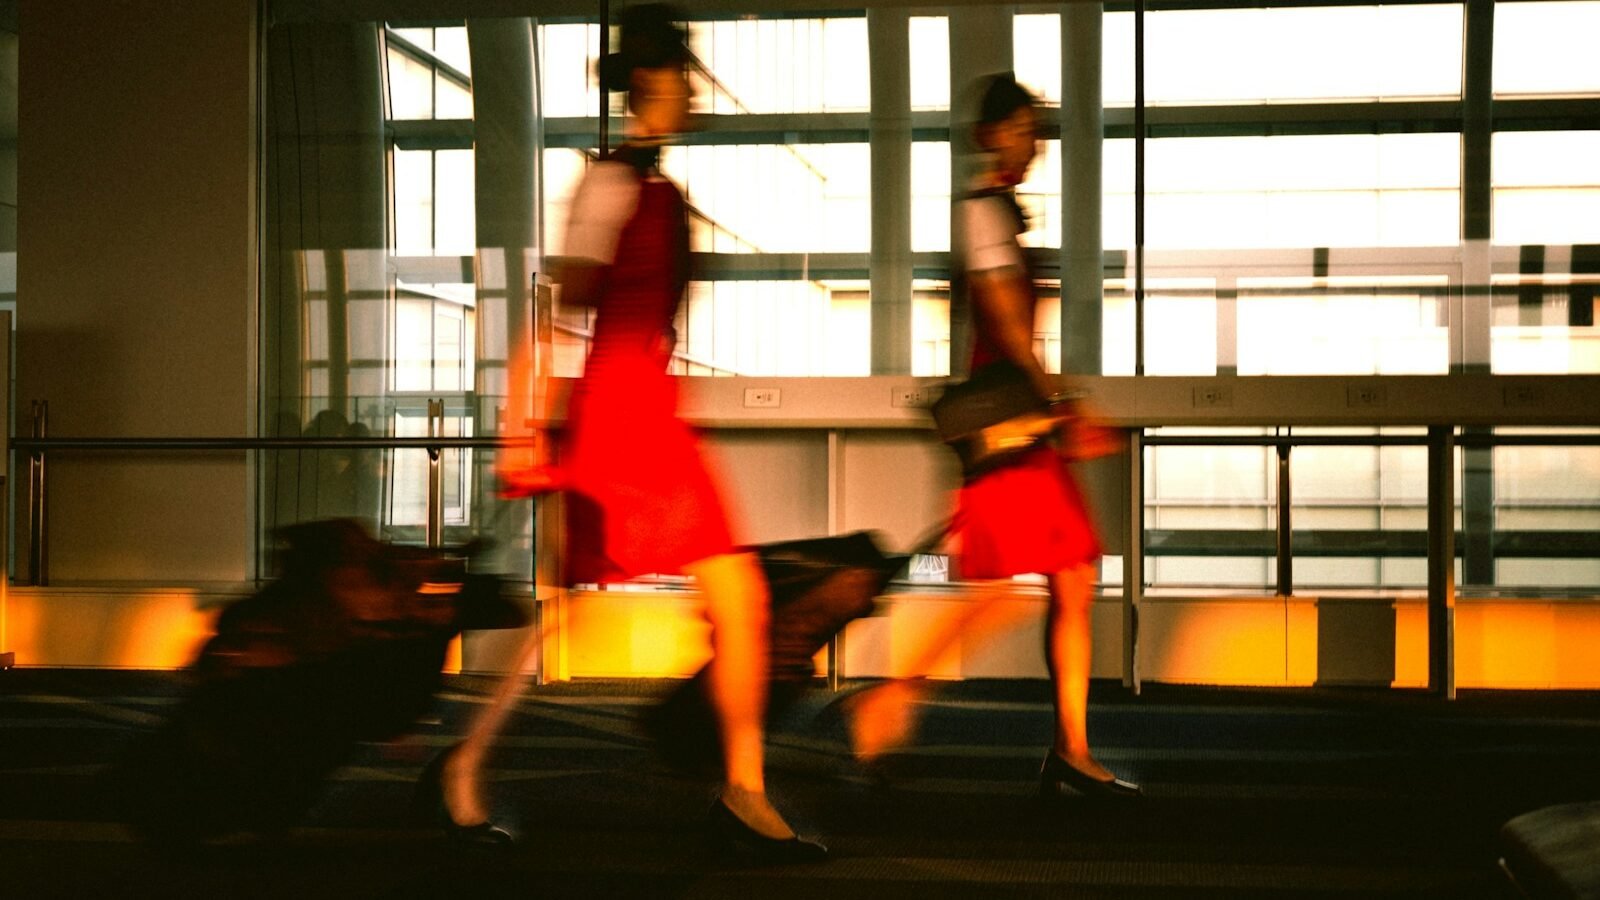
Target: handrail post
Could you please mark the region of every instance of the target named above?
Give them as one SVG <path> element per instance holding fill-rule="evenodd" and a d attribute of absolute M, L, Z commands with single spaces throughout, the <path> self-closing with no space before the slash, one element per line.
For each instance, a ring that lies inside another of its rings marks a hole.
<path fill-rule="evenodd" d="M 1444 699 L 1455 699 L 1454 639 L 1456 588 L 1455 582 L 1454 451 L 1456 444 L 1454 429 L 1449 426 L 1429 426 L 1427 475 L 1428 575 L 1428 654 L 1429 688 Z"/>
<path fill-rule="evenodd" d="M 1123 655 L 1122 678 L 1124 686 L 1137 695 L 1142 688 L 1138 668 L 1138 617 L 1143 588 L 1144 568 L 1144 479 L 1143 475 L 1144 433 L 1143 428 L 1132 428 L 1128 434 L 1129 500 L 1126 508 L 1125 545 L 1123 549 L 1123 593 L 1122 639 Z"/>
<path fill-rule="evenodd" d="M 28 556 L 28 584 L 38 586 L 48 586 L 47 560 L 48 556 L 47 523 L 46 456 L 43 450 L 31 449 L 29 453 Z M 30 435 L 36 439 L 47 438 L 48 401 L 33 400 L 30 409 Z"/>
<path fill-rule="evenodd" d="M 1281 441 L 1276 444 L 1277 460 L 1276 568 L 1277 595 L 1285 599 L 1293 594 L 1292 535 L 1291 526 L 1291 509 L 1292 501 L 1290 467 L 1291 444 L 1287 441 Z"/>
<path fill-rule="evenodd" d="M 427 450 L 429 461 L 426 512 L 426 544 L 429 548 L 442 546 L 443 532 L 443 480 L 442 447 L 430 446 Z M 440 398 L 428 401 L 428 437 L 433 438 L 443 438 L 443 402 Z"/>
<path fill-rule="evenodd" d="M 9 518 L 0 514 L 0 670 L 11 669 L 15 662 L 15 653 L 6 649 L 8 636 L 7 608 L 9 600 L 10 574 L 7 548 L 9 535 L 8 530 Z M 0 497 L 4 497 L 7 482 L 5 474 L 0 472 Z"/>

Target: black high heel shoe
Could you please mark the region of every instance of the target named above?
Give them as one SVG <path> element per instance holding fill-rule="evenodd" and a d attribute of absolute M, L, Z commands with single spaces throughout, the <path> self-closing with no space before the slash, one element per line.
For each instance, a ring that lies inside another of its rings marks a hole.
<path fill-rule="evenodd" d="M 459 748 L 457 744 L 436 755 L 423 770 L 419 777 L 413 796 L 412 813 L 418 821 L 428 822 L 441 828 L 452 842 L 475 847 L 503 847 L 514 843 L 514 838 L 510 833 L 487 820 L 470 825 L 462 825 L 454 821 L 444 800 L 443 771 L 450 756 Z"/>
<path fill-rule="evenodd" d="M 823 862 L 828 856 L 828 851 L 822 844 L 795 836 L 785 839 L 777 839 L 760 834 L 744 822 L 719 798 L 711 807 L 708 818 L 711 835 L 721 848 L 746 858 L 758 864 L 771 865 Z"/>
<path fill-rule="evenodd" d="M 1060 797 L 1063 787 L 1068 787 L 1088 797 L 1107 798 L 1130 798 L 1142 796 L 1142 790 L 1137 784 L 1119 779 L 1101 780 L 1074 767 L 1065 759 L 1052 750 L 1047 755 L 1040 771 L 1040 794 L 1048 798 Z"/>

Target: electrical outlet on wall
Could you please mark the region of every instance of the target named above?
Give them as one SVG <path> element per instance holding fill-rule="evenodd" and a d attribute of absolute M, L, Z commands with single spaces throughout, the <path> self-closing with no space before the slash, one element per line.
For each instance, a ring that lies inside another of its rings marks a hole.
<path fill-rule="evenodd" d="M 931 389 L 921 387 L 914 386 L 899 386 L 891 387 L 891 393 L 890 397 L 891 407 L 898 408 L 925 408 L 932 402 Z"/>
<path fill-rule="evenodd" d="M 743 406 L 751 408 L 775 408 L 780 406 L 781 394 L 779 388 L 744 388 Z"/>
<path fill-rule="evenodd" d="M 1222 385 L 1205 385 L 1194 387 L 1192 396 L 1192 400 L 1194 408 L 1226 408 L 1232 406 L 1232 393 L 1230 387 Z"/>
<path fill-rule="evenodd" d="M 1347 406 L 1351 408 L 1374 408 L 1386 406 L 1386 389 L 1381 385 L 1372 384 L 1370 385 L 1351 385 L 1347 387 Z"/>

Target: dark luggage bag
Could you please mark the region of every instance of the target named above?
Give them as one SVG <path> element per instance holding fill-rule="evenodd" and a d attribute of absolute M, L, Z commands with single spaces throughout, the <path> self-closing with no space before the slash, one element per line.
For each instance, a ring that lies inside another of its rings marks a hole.
<path fill-rule="evenodd" d="M 274 833 L 291 826 L 312 807 L 332 771 L 348 760 L 358 742 L 390 739 L 408 730 L 433 703 L 449 641 L 463 629 L 522 625 L 522 612 L 502 595 L 499 578 L 466 572 L 471 549 L 453 552 L 386 545 L 373 539 L 354 521 L 338 520 L 295 525 L 283 531 L 287 544 L 282 577 L 221 613 L 215 635 L 205 644 L 191 670 L 192 688 L 170 720 L 136 742 L 116 780 L 125 819 L 138 834 L 151 841 L 185 843 L 236 832 Z"/>
<path fill-rule="evenodd" d="M 910 555 L 885 555 L 869 532 L 856 532 L 847 535 L 776 543 L 754 547 L 771 590 L 770 647 L 771 651 L 767 719 L 769 725 L 788 710 L 814 678 L 814 655 L 851 621 L 871 613 L 877 596 L 906 564 Z M 704 667 L 644 715 L 643 728 L 665 760 L 678 767 L 696 771 L 714 771 L 722 765 L 716 720 L 707 696 L 708 667 Z"/>

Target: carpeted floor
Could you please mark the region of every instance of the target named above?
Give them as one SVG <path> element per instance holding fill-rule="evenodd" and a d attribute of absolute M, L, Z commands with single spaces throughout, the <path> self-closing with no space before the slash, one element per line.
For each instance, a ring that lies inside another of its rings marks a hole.
<path fill-rule="evenodd" d="M 850 760 L 820 688 L 772 738 L 770 774 L 774 796 L 798 826 L 828 842 L 834 857 L 820 866 L 741 869 L 708 848 L 702 825 L 712 787 L 661 765 L 635 730 L 636 715 L 664 690 L 658 682 L 593 682 L 531 689 L 492 764 L 497 815 L 522 838 L 508 853 L 455 848 L 406 817 L 414 779 L 427 758 L 454 740 L 489 686 L 476 678 L 450 678 L 432 718 L 401 742 L 362 746 L 303 825 L 277 841 L 237 840 L 176 854 L 136 844 L 115 820 L 106 773 L 136 735 L 158 724 L 182 698 L 181 676 L 168 673 L 15 670 L 0 673 L 0 897 L 651 897 L 1008 898 L 1503 897 L 1496 847 L 1497 827 L 1515 814 L 1558 802 L 1600 799 L 1600 705 L 1593 694 L 1467 694 L 1450 703 L 1419 695 L 1384 691 L 1248 691 L 1152 686 L 1136 698 L 1114 684 L 1095 685 L 1090 729 L 1103 762 L 1144 785 L 1148 796 L 1122 804 L 1073 799 L 1047 806 L 1035 796 L 1035 779 L 1051 721 L 1044 683 L 970 682 L 944 685 L 928 705 L 920 740 L 877 777 L 867 777 Z"/>

